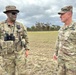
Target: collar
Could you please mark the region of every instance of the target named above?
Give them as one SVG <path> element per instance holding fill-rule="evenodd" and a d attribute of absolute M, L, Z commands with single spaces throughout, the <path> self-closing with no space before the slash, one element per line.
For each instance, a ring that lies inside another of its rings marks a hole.
<path fill-rule="evenodd" d="M 63 29 L 71 28 L 74 24 L 74 21 L 72 21 L 70 25 L 63 25 L 62 28 Z"/>
<path fill-rule="evenodd" d="M 11 25 L 7 23 L 7 20 L 5 20 L 5 22 L 8 26 L 9 27 L 14 27 L 15 23 Z"/>

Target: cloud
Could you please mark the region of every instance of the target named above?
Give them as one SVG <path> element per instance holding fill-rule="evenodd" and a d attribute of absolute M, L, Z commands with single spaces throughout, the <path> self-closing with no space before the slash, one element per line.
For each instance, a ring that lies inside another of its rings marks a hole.
<path fill-rule="evenodd" d="M 74 7 L 73 12 L 74 10 L 73 17 L 75 21 L 76 19 L 76 15 L 75 17 L 76 12 L 75 8 L 76 10 L 76 1 L 74 0 L 67 0 L 69 1 L 63 0 L 58 1 L 60 0 L 0 0 L 0 4 L 1 2 L 0 7 L 1 5 L 0 10 L 0 21 L 7 19 L 6 18 L 5 14 L 3 14 L 3 10 L 6 8 L 4 7 L 8 5 L 12 4 L 10 5 L 14 5 L 20 10 L 20 14 L 19 12 L 17 20 L 21 22 L 25 25 L 30 27 L 31 26 L 35 24 L 37 22 L 41 22 L 48 23 L 46 22 L 58 25 L 61 25 L 62 23 L 60 21 L 58 13 L 57 15 L 58 11 L 60 11 L 61 7 L 68 5 L 72 5 Z"/>

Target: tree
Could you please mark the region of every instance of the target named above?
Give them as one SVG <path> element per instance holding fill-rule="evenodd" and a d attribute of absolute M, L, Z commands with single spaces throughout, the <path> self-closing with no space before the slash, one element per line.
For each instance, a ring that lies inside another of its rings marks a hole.
<path fill-rule="evenodd" d="M 60 26 L 56 25 L 50 25 L 50 23 L 44 23 L 36 22 L 36 24 L 30 27 L 32 28 L 29 28 L 28 26 L 27 30 L 30 31 L 53 31 L 61 29 L 60 28 Z"/>

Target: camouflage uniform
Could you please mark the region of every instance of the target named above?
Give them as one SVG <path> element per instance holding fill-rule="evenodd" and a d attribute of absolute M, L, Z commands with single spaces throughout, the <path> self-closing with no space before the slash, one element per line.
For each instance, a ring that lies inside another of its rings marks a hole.
<path fill-rule="evenodd" d="M 56 54 L 58 57 L 58 74 L 56 75 L 76 75 L 76 23 L 74 22 L 72 22 L 71 25 L 67 26 L 64 26 L 60 28 L 58 38 L 56 45 Z"/>
<path fill-rule="evenodd" d="M 56 45 L 56 54 L 54 55 L 58 56 L 58 70 L 57 75 L 76 75 L 76 22 L 73 22 L 72 19 L 72 11 L 73 7 L 71 6 L 66 6 L 62 8 L 61 7 L 61 11 L 57 13 L 60 15 L 61 20 L 65 25 L 64 26 L 60 28 L 58 38 Z"/>
<path fill-rule="evenodd" d="M 25 59 L 26 61 L 25 53 L 25 49 L 29 49 L 28 46 L 28 40 L 26 27 L 24 27 L 21 23 L 17 22 L 15 22 L 15 24 L 11 26 L 7 24 L 7 21 L 3 21 L 5 22 L 1 22 L 0 25 L 0 55 L 2 56 L 3 60 L 3 68 L 8 74 L 9 75 L 15 75 L 16 67 L 17 69 L 18 75 L 26 75 L 25 72 L 26 64 L 24 63 L 26 63 Z M 11 32 L 15 38 L 15 40 L 14 41 L 10 40 L 7 41 L 6 39 L 5 41 L 6 37 L 7 32 L 10 36 Z"/>
<path fill-rule="evenodd" d="M 0 58 L 0 75 L 8 75 L 8 74 L 3 68 L 3 60 L 1 55 Z"/>

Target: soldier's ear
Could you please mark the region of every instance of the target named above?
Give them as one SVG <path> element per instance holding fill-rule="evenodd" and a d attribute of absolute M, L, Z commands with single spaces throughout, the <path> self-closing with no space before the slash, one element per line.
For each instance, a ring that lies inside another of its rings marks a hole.
<path fill-rule="evenodd" d="M 68 12 L 68 15 L 71 15 L 72 13 L 73 12 Z"/>

